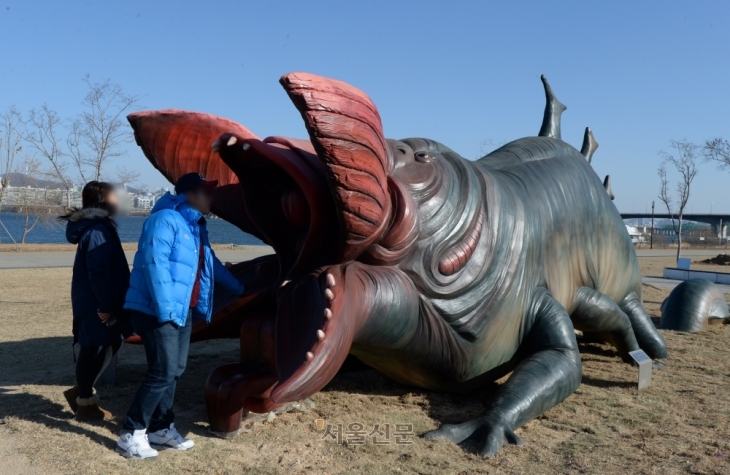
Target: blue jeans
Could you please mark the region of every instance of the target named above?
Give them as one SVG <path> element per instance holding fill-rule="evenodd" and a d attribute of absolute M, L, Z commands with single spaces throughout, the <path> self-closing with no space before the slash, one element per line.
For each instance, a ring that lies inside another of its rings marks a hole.
<path fill-rule="evenodd" d="M 131 310 L 131 321 L 136 332 L 142 338 L 148 365 L 148 370 L 144 379 L 135 396 L 122 428 L 122 432 L 145 429 L 152 432 L 168 428 L 174 421 L 173 404 L 177 381 L 185 370 L 188 356 L 192 323 L 192 312 L 188 313 L 185 326 L 179 327 L 170 322 L 158 323 L 157 317 Z"/>

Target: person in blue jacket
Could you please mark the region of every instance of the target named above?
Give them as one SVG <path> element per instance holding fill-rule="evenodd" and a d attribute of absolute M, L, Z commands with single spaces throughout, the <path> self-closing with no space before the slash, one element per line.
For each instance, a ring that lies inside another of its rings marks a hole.
<path fill-rule="evenodd" d="M 77 420 L 111 419 L 112 415 L 98 406 L 98 398 L 93 387 L 96 381 L 121 346 L 123 337 L 131 334 L 123 305 L 129 282 L 130 270 L 113 219 L 118 207 L 118 199 L 112 184 L 94 181 L 87 183 L 82 191 L 82 209 L 74 209 L 58 219 L 66 222 L 66 237 L 69 242 L 78 246 L 74 262 L 71 292 L 74 344 L 80 343 L 80 350 L 76 365 L 76 385 L 63 393 L 75 414 Z"/>
<path fill-rule="evenodd" d="M 176 195 L 166 193 L 155 205 L 149 218 L 145 221 L 134 262 L 124 308 L 129 310 L 134 329 L 143 340 L 148 366 L 148 371 L 134 398 L 121 431 L 116 451 L 125 457 L 148 458 L 157 456 L 157 451 L 151 447 L 185 450 L 193 448 L 193 441 L 185 438 L 175 428 L 172 409 L 177 381 L 186 367 L 193 318 L 209 322 L 212 316 L 214 286 L 220 286 L 235 294 L 243 294 L 243 286 L 216 257 L 210 246 L 204 216 L 210 212 L 213 190 L 218 181 L 207 181 L 198 174 L 192 173 L 180 177 L 175 186 Z"/>

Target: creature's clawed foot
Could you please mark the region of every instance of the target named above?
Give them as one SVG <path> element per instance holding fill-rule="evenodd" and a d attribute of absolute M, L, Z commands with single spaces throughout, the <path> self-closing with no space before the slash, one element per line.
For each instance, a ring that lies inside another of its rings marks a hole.
<path fill-rule="evenodd" d="M 485 415 L 474 420 L 458 424 L 445 424 L 435 430 L 426 433 L 422 436 L 428 440 L 449 440 L 458 444 L 472 437 L 477 438 L 480 449 L 479 452 L 482 457 L 493 457 L 499 450 L 503 446 L 509 444 L 520 446 L 524 444 L 520 437 L 515 434 L 510 424 L 497 418 Z"/>

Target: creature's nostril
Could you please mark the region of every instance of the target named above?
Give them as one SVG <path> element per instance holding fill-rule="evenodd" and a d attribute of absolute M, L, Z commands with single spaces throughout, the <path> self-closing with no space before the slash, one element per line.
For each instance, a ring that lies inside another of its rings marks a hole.
<path fill-rule="evenodd" d="M 415 156 L 416 160 L 421 163 L 427 163 L 432 161 L 433 159 L 428 152 L 419 152 L 415 154 Z"/>

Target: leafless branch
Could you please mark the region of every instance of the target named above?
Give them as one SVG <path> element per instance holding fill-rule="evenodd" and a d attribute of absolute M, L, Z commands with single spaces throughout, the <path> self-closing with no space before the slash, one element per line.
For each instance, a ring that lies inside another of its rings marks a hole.
<path fill-rule="evenodd" d="M 698 172 L 697 163 L 699 146 L 685 140 L 681 141 L 671 141 L 670 144 L 675 152 L 671 153 L 660 151 L 663 161 L 658 171 L 661 181 L 661 185 L 659 197 L 666 205 L 670 216 L 672 215 L 670 208 L 671 200 L 668 194 L 668 183 L 666 169 L 667 165 L 671 165 L 679 174 L 680 178 L 677 183 L 676 188 L 678 203 L 678 226 L 675 230 L 678 236 L 678 241 L 677 260 L 681 254 L 683 213 L 690 197 L 691 185 Z M 673 227 L 674 221 L 672 217 Z"/>
<path fill-rule="evenodd" d="M 83 150 L 82 137 L 82 125 L 79 120 L 75 120 L 70 123 L 68 135 L 66 140 L 68 153 L 76 168 L 83 184 L 87 182 L 84 169 L 90 163 Z"/>
<path fill-rule="evenodd" d="M 717 162 L 718 168 L 722 170 L 730 168 L 730 141 L 718 137 L 711 140 L 707 140 L 704 145 L 702 150 L 705 160 Z"/>
<path fill-rule="evenodd" d="M 119 145 L 130 141 L 132 137 L 130 130 L 124 123 L 125 113 L 138 104 L 140 97 L 126 94 L 120 86 L 112 84 L 108 79 L 100 83 L 93 83 L 87 73 L 84 80 L 88 87 L 88 92 L 82 103 L 85 109 L 74 122 L 79 139 L 83 141 L 89 151 L 88 157 L 80 161 L 92 168 L 94 180 L 101 180 L 104 166 L 108 159 L 123 155 Z"/>
<path fill-rule="evenodd" d="M 120 184 L 130 184 L 135 183 L 139 179 L 141 175 L 139 171 L 133 170 L 128 170 L 125 166 L 117 167 L 116 174 L 116 182 Z"/>
<path fill-rule="evenodd" d="M 673 214 L 671 209 L 672 205 L 672 197 L 668 193 L 668 182 L 666 169 L 666 165 L 663 161 L 658 170 L 658 174 L 660 178 L 660 182 L 661 184 L 660 189 L 659 198 L 665 205 L 667 209 L 667 212 L 670 216 L 672 222 L 672 226 L 675 233 L 676 233 L 676 228 Z"/>
<path fill-rule="evenodd" d="M 67 164 L 63 159 L 65 154 L 59 145 L 58 137 L 61 133 L 61 121 L 57 113 L 44 104 L 40 110 L 31 110 L 26 126 L 24 138 L 28 144 L 44 158 L 48 161 L 51 167 L 47 175 L 59 180 L 66 191 L 67 199 L 67 206 L 71 207 L 71 193 L 72 183 L 67 174 Z"/>
<path fill-rule="evenodd" d="M 19 112 L 11 105 L 0 117 L 0 208 L 7 189 L 10 185 L 10 174 L 13 169 L 15 158 L 22 150 L 21 140 L 22 139 L 19 127 L 22 122 L 22 118 Z"/>

